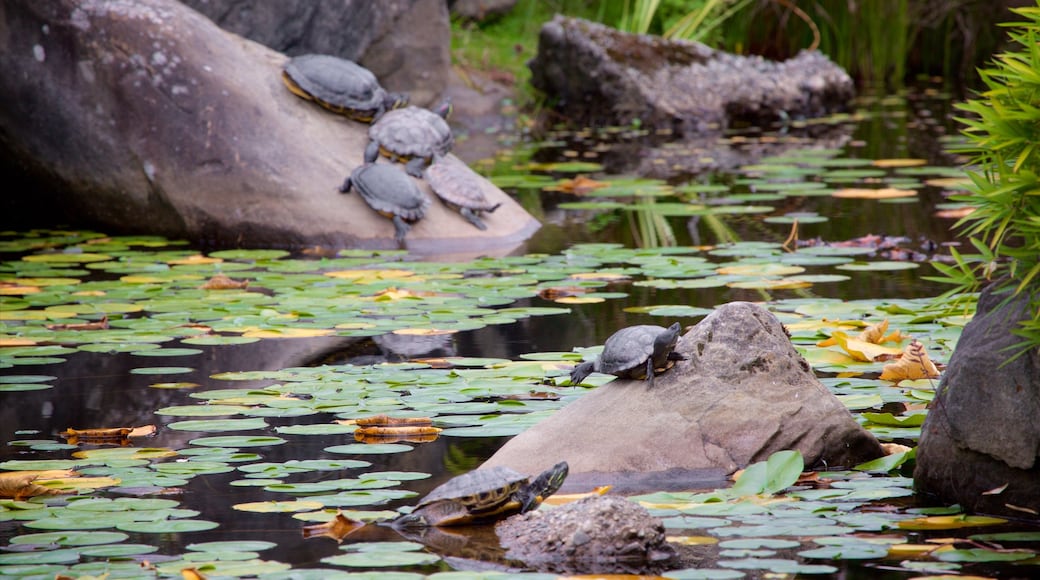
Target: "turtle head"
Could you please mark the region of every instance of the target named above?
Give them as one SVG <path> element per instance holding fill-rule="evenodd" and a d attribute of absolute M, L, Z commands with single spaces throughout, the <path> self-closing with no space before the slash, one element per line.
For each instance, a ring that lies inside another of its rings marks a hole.
<path fill-rule="evenodd" d="M 580 363 L 570 372 L 570 381 L 571 385 L 579 385 L 588 375 L 592 373 L 595 367 L 595 360 L 591 360 Z"/>
<path fill-rule="evenodd" d="M 569 466 L 566 461 L 562 461 L 540 474 L 530 485 L 542 500 L 552 495 L 558 491 L 567 477 L 569 472 Z"/>
<path fill-rule="evenodd" d="M 449 119 L 453 111 L 453 105 L 450 99 L 446 99 L 438 105 L 433 111 L 433 112 L 437 114 L 446 120 Z"/>
<path fill-rule="evenodd" d="M 391 526 L 396 529 L 406 529 L 413 528 L 428 527 L 429 524 L 423 515 L 419 513 L 411 512 L 413 513 L 404 514 L 391 521 Z"/>
<path fill-rule="evenodd" d="M 387 110 L 392 110 L 405 107 L 409 104 L 410 98 L 408 94 L 402 93 L 391 92 L 386 94 L 384 101 L 384 108 Z"/>
<path fill-rule="evenodd" d="M 537 477 L 521 490 L 521 513 L 525 513 L 537 507 L 544 500 L 555 493 L 561 487 L 569 472 L 569 466 L 566 461 L 562 461 L 538 475 Z"/>
<path fill-rule="evenodd" d="M 655 354 L 659 353 L 670 352 L 676 347 L 680 333 L 681 327 L 679 323 L 675 322 L 655 338 L 654 349 Z"/>

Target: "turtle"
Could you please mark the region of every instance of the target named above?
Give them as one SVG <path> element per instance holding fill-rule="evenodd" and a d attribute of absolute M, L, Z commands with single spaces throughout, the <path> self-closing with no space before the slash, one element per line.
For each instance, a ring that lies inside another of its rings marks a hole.
<path fill-rule="evenodd" d="M 393 221 L 395 228 L 395 238 L 399 244 L 403 245 L 405 236 L 410 228 L 410 224 L 416 222 L 424 216 L 431 203 L 428 197 L 422 192 L 414 181 L 398 167 L 388 164 L 366 163 L 356 168 L 345 180 L 339 190 L 342 193 L 349 193 L 352 188 L 356 188 L 366 203 L 373 209 Z"/>
<path fill-rule="evenodd" d="M 456 477 L 437 487 L 421 500 L 412 512 L 399 517 L 392 522 L 394 528 L 465 525 L 494 521 L 519 513 L 525 513 L 537 507 L 543 500 L 557 491 L 567 476 L 569 469 L 567 462 L 563 461 L 546 470 L 530 481 L 527 476 L 506 466 L 498 466 L 472 471 Z"/>
<path fill-rule="evenodd" d="M 291 92 L 305 99 L 314 101 L 325 108 L 361 122 L 370 122 L 387 111 L 406 106 L 408 102 L 407 95 L 388 92 L 381 87 L 374 74 L 367 69 L 351 61 L 330 55 L 308 54 L 293 58 L 286 64 L 282 76 L 283 81 Z"/>
<path fill-rule="evenodd" d="M 446 101 L 432 111 L 421 107 L 409 106 L 388 111 L 371 124 L 368 131 L 370 141 L 365 151 L 364 161 L 371 163 L 375 161 L 380 153 L 392 159 L 405 162 L 407 173 L 421 179 L 424 168 L 435 159 L 449 153 L 454 143 L 453 134 L 446 120 L 450 115 L 452 108 L 450 101 Z"/>
<path fill-rule="evenodd" d="M 617 331 L 607 339 L 600 355 L 595 359 L 583 362 L 575 367 L 570 374 L 570 382 L 575 385 L 579 384 L 593 371 L 614 375 L 620 378 L 646 379 L 652 387 L 655 371 L 670 368 L 675 361 L 686 359 L 681 354 L 674 352 L 680 333 L 681 325 L 677 322 L 666 328 L 655 325 L 639 325 L 627 327 Z"/>
<path fill-rule="evenodd" d="M 448 206 L 460 212 L 462 216 L 480 230 L 486 230 L 487 226 L 480 218 L 480 214 L 494 212 L 502 203 L 492 204 L 486 197 L 481 183 L 466 165 L 450 157 L 440 157 L 427 167 L 423 174 L 432 191 Z"/>

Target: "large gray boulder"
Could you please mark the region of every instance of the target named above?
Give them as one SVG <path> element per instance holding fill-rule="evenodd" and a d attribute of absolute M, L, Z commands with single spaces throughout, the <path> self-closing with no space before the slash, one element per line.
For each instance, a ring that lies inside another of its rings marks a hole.
<path fill-rule="evenodd" d="M 5 41 L 0 46 L 0 163 L 6 175 L 27 180 L 21 191 L 9 189 L 0 205 L 3 222 L 20 227 L 31 222 L 88 224 L 112 233 L 145 232 L 215 244 L 290 247 L 309 246 L 395 248 L 392 223 L 368 208 L 358 194 L 341 195 L 336 188 L 362 160 L 368 126 L 331 113 L 290 93 L 280 79 L 286 56 L 222 30 L 200 14 L 173 0 L 106 2 L 10 0 L 0 12 Z M 489 229 L 481 232 L 437 200 L 407 237 L 408 249 L 423 253 L 460 252 L 460 256 L 506 252 L 539 227 L 536 221 L 502 191 L 476 175 L 490 200 L 503 205 L 486 219 Z"/>
<path fill-rule="evenodd" d="M 430 105 L 442 94 L 451 75 L 449 11 L 444 0 L 406 0 L 374 2 L 370 0 L 281 0 L 274 2 L 257 2 L 237 0 L 181 0 L 186 4 L 209 17 L 224 29 L 291 56 L 309 53 L 330 54 L 358 62 L 373 71 L 387 89 L 411 93 L 414 103 Z"/>
<path fill-rule="evenodd" d="M 658 36 L 634 35 L 581 19 L 557 16 L 541 28 L 537 56 L 529 63 L 533 85 L 544 93 L 565 118 L 582 126 L 629 125 L 638 120 L 644 127 L 673 130 L 688 134 L 722 129 L 739 124 L 758 125 L 819 116 L 846 109 L 854 93 L 854 83 L 847 73 L 820 53 L 805 51 L 782 63 L 755 56 L 740 56 L 714 50 L 695 42 L 666 40 Z"/>
<path fill-rule="evenodd" d="M 1005 362 L 1022 338 L 1012 333 L 1020 321 L 1032 318 L 1028 295 L 1021 295 L 1005 304 L 1008 295 L 988 289 L 982 292 L 974 319 L 966 325 L 947 366 L 924 424 L 917 452 L 914 477 L 917 490 L 946 503 L 958 503 L 971 511 L 1027 517 L 1040 517 L 1040 399 L 1040 349 L 1034 348 L 1010 362 Z"/>
<path fill-rule="evenodd" d="M 537 473 L 562 460 L 568 461 L 572 478 L 583 473 L 604 474 L 718 470 L 728 473 L 766 458 L 777 450 L 794 449 L 801 451 L 807 466 L 850 466 L 883 455 L 877 439 L 860 426 L 840 401 L 817 380 L 808 364 L 795 350 L 778 320 L 764 308 L 747 302 L 733 302 L 718 308 L 681 338 L 676 351 L 689 358 L 655 379 L 652 389 L 645 381 L 615 380 L 578 399 L 545 420 L 507 442 L 484 466 L 507 465 L 525 473 Z"/>

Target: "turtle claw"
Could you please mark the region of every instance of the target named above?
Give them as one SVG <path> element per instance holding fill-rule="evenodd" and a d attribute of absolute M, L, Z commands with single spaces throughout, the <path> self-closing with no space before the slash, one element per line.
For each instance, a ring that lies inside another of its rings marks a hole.
<path fill-rule="evenodd" d="M 487 230 L 487 225 L 478 217 L 477 213 L 473 211 L 469 208 L 462 208 L 460 211 L 461 215 L 477 228 L 481 230 Z"/>
<path fill-rule="evenodd" d="M 374 141 L 370 141 L 365 150 L 364 155 L 364 163 L 374 163 L 378 158 L 380 151 L 380 147 L 378 142 Z"/>
<path fill-rule="evenodd" d="M 417 178 L 423 178 L 423 171 L 427 164 L 426 160 L 420 157 L 415 157 L 407 162 L 405 165 L 405 171 L 410 175 Z"/>
<path fill-rule="evenodd" d="M 345 194 L 350 192 L 352 187 L 353 183 L 352 177 L 348 175 L 348 176 L 338 190 L 341 193 Z"/>

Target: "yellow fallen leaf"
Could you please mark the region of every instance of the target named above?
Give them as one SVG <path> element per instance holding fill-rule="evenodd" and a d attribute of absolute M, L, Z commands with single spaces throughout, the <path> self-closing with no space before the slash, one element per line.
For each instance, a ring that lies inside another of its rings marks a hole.
<path fill-rule="evenodd" d="M 576 296 L 566 296 L 555 299 L 554 302 L 564 304 L 588 304 L 604 302 L 606 300 L 602 297 Z"/>
<path fill-rule="evenodd" d="M 33 340 L 25 338 L 7 337 L 0 337 L 0 347 L 9 347 L 32 346 L 37 344 L 37 342 Z"/>
<path fill-rule="evenodd" d="M 628 275 L 616 273 L 586 272 L 581 273 L 574 273 L 569 276 L 570 279 L 581 280 L 595 280 L 616 281 L 625 280 L 630 278 Z"/>
<path fill-rule="evenodd" d="M 249 280 L 235 280 L 223 274 L 216 274 L 198 288 L 205 290 L 215 290 L 242 289 L 248 287 Z"/>
<path fill-rule="evenodd" d="M 412 280 L 421 280 L 422 278 L 416 277 L 414 272 L 410 270 L 396 269 L 357 269 L 353 270 L 342 270 L 325 272 L 324 275 L 329 277 L 355 280 L 357 283 L 362 284 L 385 280 L 398 280 L 406 278 Z"/>
<path fill-rule="evenodd" d="M 888 557 L 901 559 L 930 556 L 932 552 L 938 549 L 938 546 L 930 544 L 896 544 L 889 547 L 888 553 Z"/>
<path fill-rule="evenodd" d="M 458 332 L 457 330 L 453 329 L 418 328 L 405 328 L 401 329 L 396 329 L 392 331 L 393 334 L 400 335 L 424 336 L 443 335 L 452 334 Z"/>
<path fill-rule="evenodd" d="M 940 374 L 934 363 L 930 360 L 924 347 L 919 341 L 914 340 L 906 346 L 898 360 L 883 367 L 880 379 L 898 383 L 903 380 L 926 379 L 938 378 Z"/>
<path fill-rule="evenodd" d="M 881 188 L 877 189 L 867 188 L 846 188 L 833 191 L 831 195 L 838 198 L 873 199 L 886 199 L 908 197 L 912 197 L 917 195 L 917 191 L 904 189 L 892 188 Z"/>
<path fill-rule="evenodd" d="M 924 159 L 910 158 L 896 158 L 894 159 L 877 159 L 872 161 L 873 166 L 881 168 L 896 168 L 922 166 L 928 162 Z"/>
<path fill-rule="evenodd" d="M 333 334 L 334 330 L 326 329 L 287 328 L 273 329 L 261 329 L 256 327 L 245 330 L 241 336 L 252 338 L 307 338 L 325 336 Z"/>
<path fill-rule="evenodd" d="M 944 178 L 933 178 L 925 180 L 924 183 L 930 186 L 951 189 L 963 189 L 973 184 L 969 177 L 946 177 Z"/>
<path fill-rule="evenodd" d="M 899 521 L 897 526 L 902 529 L 919 530 L 937 530 L 954 529 L 1008 523 L 1006 519 L 984 516 L 958 515 L 948 516 L 931 516 Z"/>
<path fill-rule="evenodd" d="M 584 498 L 598 496 L 606 494 L 612 487 L 608 485 L 603 486 L 599 486 L 588 492 L 567 494 L 556 494 L 545 499 L 543 503 L 550 505 L 561 505 L 577 501 Z"/>
<path fill-rule="evenodd" d="M 168 264 L 177 265 L 211 264 L 223 262 L 223 259 L 204 256 L 200 254 L 196 254 L 187 257 L 174 259 L 167 261 Z"/>
<path fill-rule="evenodd" d="M 36 482 L 40 485 L 55 490 L 55 493 L 72 493 L 78 490 L 90 490 L 116 486 L 122 483 L 120 479 L 112 477 L 71 477 L 67 478 L 47 479 L 37 479 Z"/>
<path fill-rule="evenodd" d="M 899 356 L 903 351 L 898 348 L 888 347 L 881 345 L 850 337 L 844 332 L 836 330 L 832 332 L 831 338 L 817 343 L 817 346 L 823 347 L 835 345 L 839 346 L 855 360 L 863 362 L 873 362 L 884 356 Z"/>

